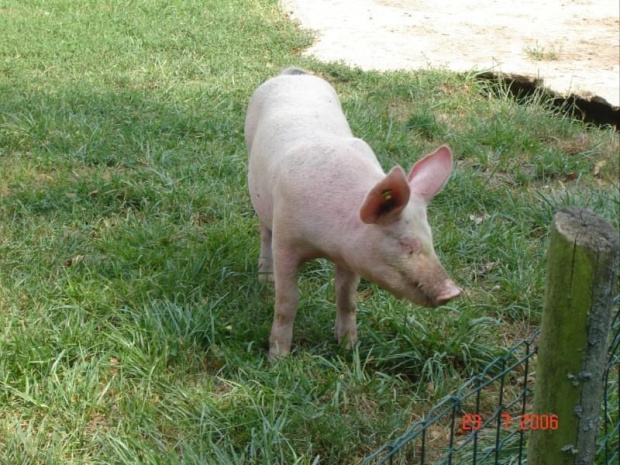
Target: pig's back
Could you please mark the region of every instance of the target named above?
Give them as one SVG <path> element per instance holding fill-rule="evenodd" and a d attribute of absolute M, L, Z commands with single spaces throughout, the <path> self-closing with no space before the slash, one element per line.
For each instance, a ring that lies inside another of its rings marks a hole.
<path fill-rule="evenodd" d="M 309 142 L 327 135 L 345 137 L 352 137 L 351 131 L 344 115 L 336 92 L 327 82 L 320 78 L 300 71 L 301 74 L 282 74 L 267 81 L 258 88 L 251 99 L 246 118 L 245 133 L 246 144 L 251 156 L 256 152 L 269 151 L 271 156 L 277 156 L 273 149 L 277 148 L 277 153 L 283 153 L 289 146 L 302 142 Z"/>
<path fill-rule="evenodd" d="M 285 75 L 275 77 L 261 85 L 254 94 L 248 108 L 245 130 L 246 143 L 249 153 L 248 185 L 252 202 L 263 224 L 271 228 L 275 202 L 279 199 L 280 209 L 286 203 L 293 205 L 304 204 L 307 210 L 310 206 L 306 198 L 309 194 L 315 201 L 316 208 L 326 208 L 318 198 L 333 189 L 334 183 L 353 192 L 359 190 L 354 185 L 366 182 L 366 173 L 372 173 L 372 178 L 381 178 L 382 171 L 371 149 L 361 140 L 354 138 L 344 115 L 336 92 L 326 81 L 308 74 Z"/>

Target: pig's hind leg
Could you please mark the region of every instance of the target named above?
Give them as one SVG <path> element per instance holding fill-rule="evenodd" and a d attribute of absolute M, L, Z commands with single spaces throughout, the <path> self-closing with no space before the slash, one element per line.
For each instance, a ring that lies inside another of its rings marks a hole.
<path fill-rule="evenodd" d="M 299 257 L 293 248 L 279 246 L 275 243 L 274 250 L 275 301 L 274 318 L 270 338 L 269 360 L 273 361 L 279 357 L 287 355 L 290 351 L 292 339 L 294 322 L 297 312 L 299 302 L 298 279 L 298 270 L 300 263 Z"/>
<path fill-rule="evenodd" d="M 261 221 L 260 226 L 260 252 L 258 265 L 259 281 L 272 282 L 274 281 L 273 270 L 272 240 L 272 231 L 265 225 Z"/>
<path fill-rule="evenodd" d="M 347 348 L 351 348 L 357 340 L 355 294 L 361 277 L 346 267 L 336 264 L 335 269 L 335 280 L 337 307 L 337 313 L 335 325 L 335 336 L 339 344 L 345 339 L 347 340 Z"/>

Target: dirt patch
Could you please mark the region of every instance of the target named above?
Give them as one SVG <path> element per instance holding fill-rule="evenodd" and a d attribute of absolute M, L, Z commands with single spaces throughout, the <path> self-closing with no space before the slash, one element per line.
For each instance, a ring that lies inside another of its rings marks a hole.
<path fill-rule="evenodd" d="M 609 0 L 513 0 L 508 3 L 501 0 L 464 0 L 457 2 L 450 0 L 281 0 L 281 7 L 304 27 L 317 32 L 317 41 L 305 52 L 323 61 L 339 61 L 368 70 L 389 70 L 440 67 L 459 72 L 474 70 L 521 76 L 543 85 L 561 96 L 575 95 L 590 100 L 594 98 L 617 112 L 620 101 L 620 4 Z"/>

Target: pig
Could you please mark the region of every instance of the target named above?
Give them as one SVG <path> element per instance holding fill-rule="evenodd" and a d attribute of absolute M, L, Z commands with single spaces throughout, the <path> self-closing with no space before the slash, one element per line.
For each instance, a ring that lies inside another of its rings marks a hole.
<path fill-rule="evenodd" d="M 395 166 L 385 175 L 370 145 L 353 136 L 334 88 L 323 79 L 299 68 L 287 68 L 278 75 L 260 85 L 250 100 L 245 121 L 245 140 L 249 155 L 248 183 L 252 204 L 258 216 L 260 233 L 259 280 L 275 281 L 275 301 L 274 318 L 269 341 L 269 359 L 273 361 L 290 353 L 294 321 L 299 304 L 298 269 L 306 261 L 317 258 L 326 258 L 335 264 L 336 315 L 335 336 L 338 342 L 346 340 L 350 348 L 357 340 L 355 293 L 361 277 L 377 284 L 397 297 L 426 307 L 437 307 L 458 296 L 461 291 L 448 276 L 435 254 L 431 230 L 427 220 L 426 206 L 442 188 L 451 174 L 453 161 L 450 148 L 445 144 L 416 162 L 407 176 L 400 166 Z"/>

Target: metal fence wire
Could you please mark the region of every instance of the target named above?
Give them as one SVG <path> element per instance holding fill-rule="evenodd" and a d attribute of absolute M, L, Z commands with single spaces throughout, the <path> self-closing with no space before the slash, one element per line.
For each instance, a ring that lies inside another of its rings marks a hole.
<path fill-rule="evenodd" d="M 516 344 L 502 356 L 495 359 L 478 375 L 468 380 L 453 394 L 443 399 L 428 412 L 424 419 L 413 423 L 405 433 L 381 447 L 362 461 L 362 465 L 397 464 L 455 464 L 526 464 L 528 432 L 534 421 L 546 422 L 553 429 L 554 415 L 530 416 L 533 397 L 533 376 L 531 372 L 531 361 L 538 349 L 539 329 L 528 338 Z M 601 412 L 602 426 L 597 443 L 596 464 L 617 464 L 620 460 L 620 314 L 620 295 L 613 300 L 615 308 L 610 333 L 610 341 L 608 361 L 604 376 L 606 388 Z"/>

